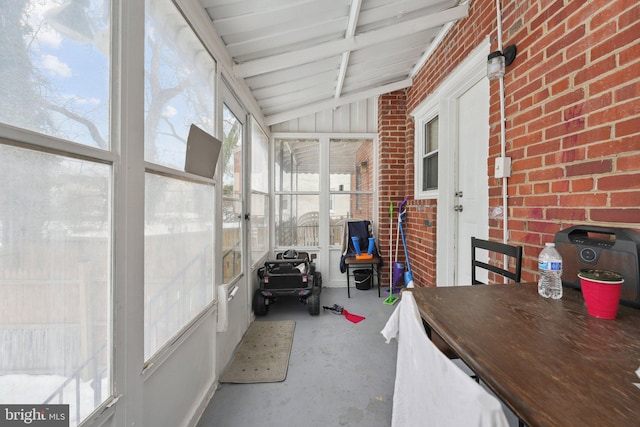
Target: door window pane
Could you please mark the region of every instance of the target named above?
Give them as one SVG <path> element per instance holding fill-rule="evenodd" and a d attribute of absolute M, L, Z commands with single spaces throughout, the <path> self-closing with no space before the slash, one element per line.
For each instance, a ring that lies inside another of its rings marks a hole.
<path fill-rule="evenodd" d="M 222 243 L 223 251 L 223 283 L 229 283 L 242 273 L 242 253 L 243 212 L 243 124 L 225 104 L 223 110 L 223 162 L 224 166 L 223 175 L 223 239 Z"/>
<path fill-rule="evenodd" d="M 371 220 L 373 209 L 373 194 L 344 194 L 332 193 L 330 196 L 330 245 L 342 245 L 343 241 L 343 230 L 344 224 L 348 219 L 363 220 Z"/>
<path fill-rule="evenodd" d="M 2 59 L 0 69 L 0 122 L 21 128 L 90 146 L 109 149 L 110 31 L 110 0 L 74 1 L 8 0 L 2 2 L 0 55 Z"/>
<path fill-rule="evenodd" d="M 29 404 L 64 403 L 70 405 L 70 425 L 75 426 L 110 396 L 111 350 L 111 273 L 112 233 L 111 200 L 112 184 L 111 167 L 107 165 L 4 145 L 0 146 L 0 281 L 0 401 L 4 404 Z"/>
<path fill-rule="evenodd" d="M 253 193 L 251 197 L 251 223 L 249 247 L 251 252 L 251 262 L 255 263 L 267 252 L 269 248 L 268 244 L 269 240 L 269 194 Z"/>
<path fill-rule="evenodd" d="M 330 191 L 371 191 L 373 188 L 373 141 L 369 140 L 330 140 Z"/>
<path fill-rule="evenodd" d="M 251 257 L 251 263 L 254 264 L 268 252 L 269 248 L 269 185 L 268 140 L 266 135 L 253 119 L 252 121 L 251 154 L 251 202 L 250 231 L 249 245 Z"/>
<path fill-rule="evenodd" d="M 181 14 L 170 1 L 146 0 L 147 9 L 145 27 L 145 160 L 154 163 L 184 171 L 186 152 L 186 142 L 191 123 L 196 125 L 210 134 L 214 134 L 214 102 L 215 62 Z"/>
<path fill-rule="evenodd" d="M 289 195 L 277 195 L 275 208 L 276 214 L 275 222 L 276 230 L 276 245 L 281 246 L 293 247 L 304 246 L 317 246 L 319 242 L 318 234 L 319 228 L 318 214 L 319 208 L 319 196 L 315 195 L 301 195 L 289 194 Z"/>
<path fill-rule="evenodd" d="M 214 187 L 147 173 L 145 181 L 145 350 L 145 360 L 151 356 L 209 304 L 213 298 L 213 246 Z"/>
<path fill-rule="evenodd" d="M 320 187 L 319 176 L 319 140 L 309 140 L 291 139 L 293 140 L 276 139 L 275 144 L 275 155 L 274 159 L 275 173 L 275 188 L 277 192 L 300 191 L 319 191 Z"/>
<path fill-rule="evenodd" d="M 224 200 L 223 203 L 222 258 L 223 262 L 223 283 L 229 283 L 242 272 L 242 206 L 241 202 L 233 200 Z"/>
<path fill-rule="evenodd" d="M 233 114 L 226 104 L 223 108 L 223 131 L 224 135 L 223 144 L 223 162 L 224 166 L 223 177 L 223 197 L 242 198 L 242 185 L 243 181 L 242 177 L 243 145 L 243 126 L 240 120 Z"/>
<path fill-rule="evenodd" d="M 268 150 L 269 146 L 267 137 L 253 119 L 251 128 L 252 132 L 251 141 L 251 187 L 252 191 L 258 191 L 264 193 L 268 193 L 269 189 L 269 161 Z"/>

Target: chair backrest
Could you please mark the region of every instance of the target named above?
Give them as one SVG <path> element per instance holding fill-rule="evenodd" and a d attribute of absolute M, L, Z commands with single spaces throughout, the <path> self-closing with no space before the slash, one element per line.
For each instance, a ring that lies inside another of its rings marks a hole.
<path fill-rule="evenodd" d="M 516 282 L 520 282 L 521 278 L 521 271 L 523 250 L 522 246 L 515 246 L 503 243 L 479 239 L 471 237 L 472 263 L 472 285 L 482 284 L 486 284 L 476 279 L 476 268 L 484 269 L 510 279 Z M 508 264 L 503 268 L 477 260 L 476 249 L 483 249 L 492 252 L 509 256 Z M 514 268 L 510 269 L 512 261 L 515 263 Z"/>
<path fill-rule="evenodd" d="M 368 246 L 368 238 L 373 236 L 373 227 L 371 221 L 367 220 L 350 220 L 344 223 L 345 228 L 344 233 L 343 252 L 346 254 L 353 254 L 356 252 L 352 241 L 352 237 L 357 237 L 359 242 L 360 248 L 362 252 L 366 253 Z M 373 254 L 377 255 L 377 243 L 374 249 L 375 253 Z"/>

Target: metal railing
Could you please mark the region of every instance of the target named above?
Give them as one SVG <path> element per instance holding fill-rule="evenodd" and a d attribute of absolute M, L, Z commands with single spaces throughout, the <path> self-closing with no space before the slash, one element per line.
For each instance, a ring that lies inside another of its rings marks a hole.
<path fill-rule="evenodd" d="M 66 386 L 75 381 L 75 397 L 76 423 L 78 424 L 82 421 L 81 414 L 81 389 L 80 389 L 82 373 L 90 364 L 93 364 L 93 378 L 91 381 L 91 387 L 94 393 L 94 408 L 98 406 L 102 401 L 102 383 L 103 375 L 108 371 L 108 366 L 98 369 L 99 358 L 108 346 L 106 342 L 86 361 L 79 367 L 55 390 L 51 394 L 48 398 L 44 400 L 43 404 L 51 403 L 56 396 L 58 397 L 57 402 L 60 404 L 64 402 L 64 390 Z"/>

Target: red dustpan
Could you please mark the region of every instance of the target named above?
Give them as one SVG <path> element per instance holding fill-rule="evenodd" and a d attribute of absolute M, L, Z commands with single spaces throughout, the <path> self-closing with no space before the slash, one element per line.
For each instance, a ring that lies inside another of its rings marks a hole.
<path fill-rule="evenodd" d="M 363 320 L 365 319 L 365 317 L 358 315 L 350 313 L 347 310 L 343 309 L 342 312 L 343 316 L 348 320 L 354 323 L 358 323 Z"/>
<path fill-rule="evenodd" d="M 336 314 L 341 314 L 348 320 L 354 323 L 358 323 L 363 320 L 365 319 L 365 317 L 351 313 L 350 313 L 341 306 L 335 303 L 332 307 L 324 306 L 323 305 L 323 309 L 327 309 L 333 311 L 335 315 Z"/>

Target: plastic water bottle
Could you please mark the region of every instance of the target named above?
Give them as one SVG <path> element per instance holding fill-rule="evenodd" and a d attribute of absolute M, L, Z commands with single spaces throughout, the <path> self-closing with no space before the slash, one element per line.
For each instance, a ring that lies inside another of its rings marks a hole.
<path fill-rule="evenodd" d="M 546 243 L 544 248 L 541 252 L 538 259 L 538 268 L 540 276 L 538 284 L 538 293 L 545 298 L 561 299 L 563 294 L 562 283 L 562 257 L 555 248 L 555 243 Z"/>

